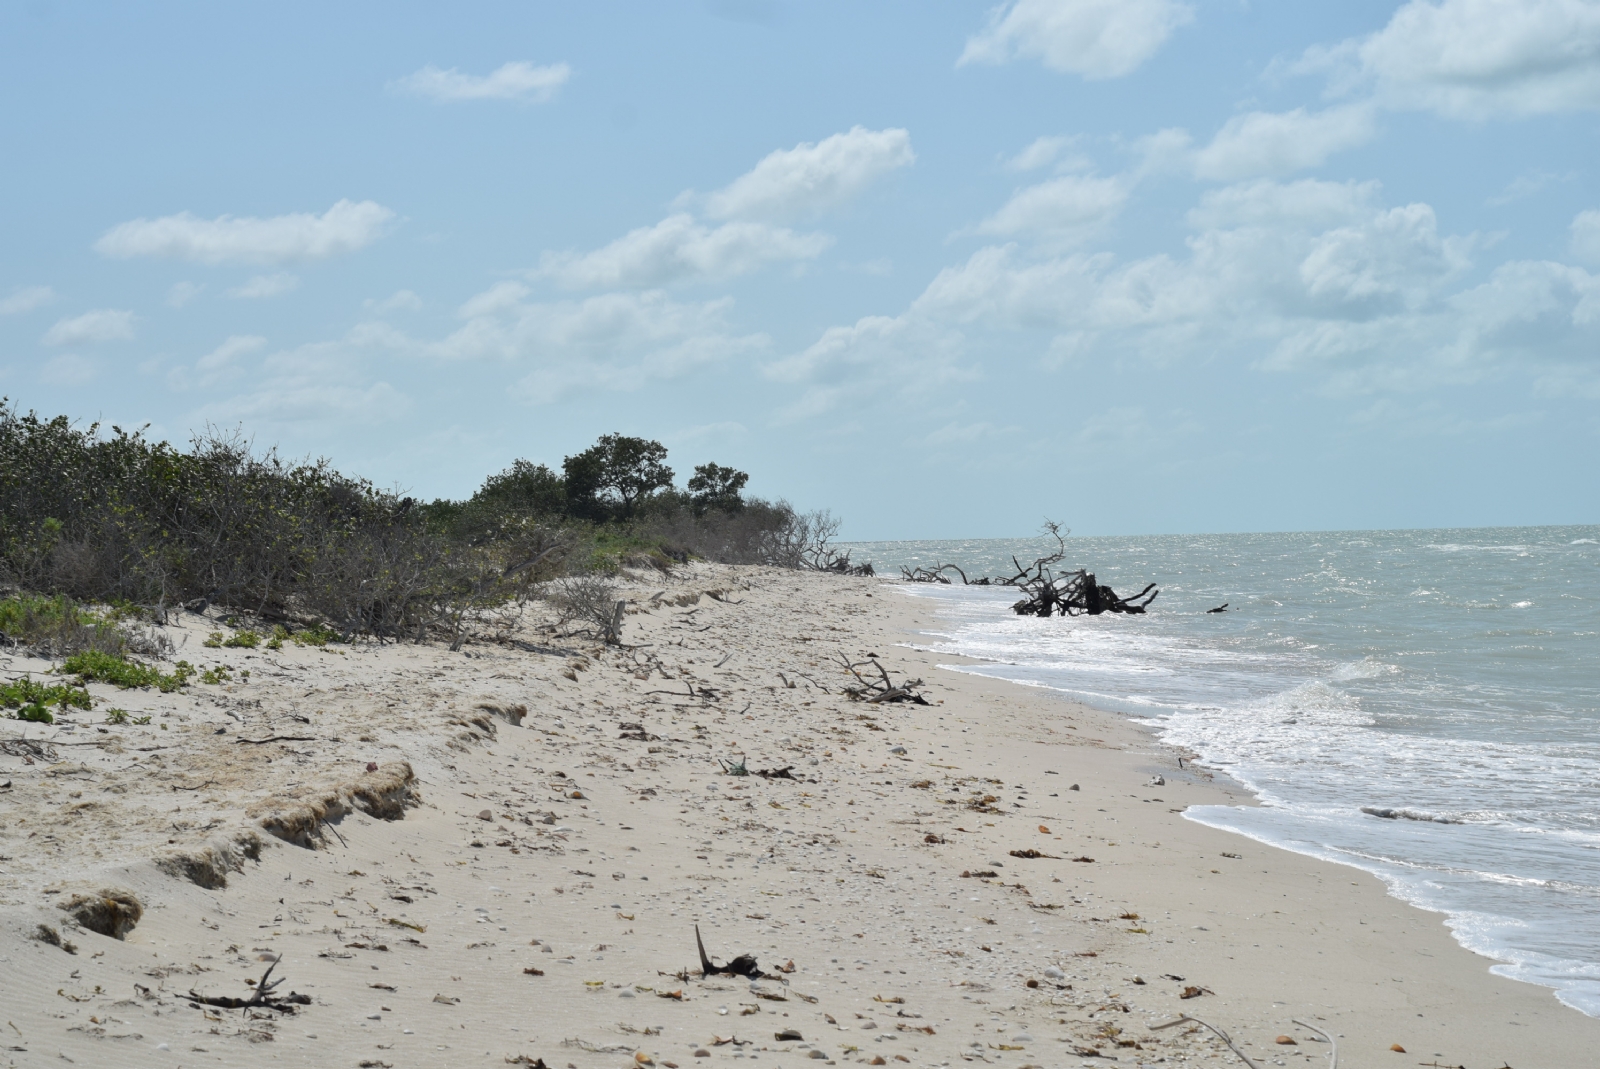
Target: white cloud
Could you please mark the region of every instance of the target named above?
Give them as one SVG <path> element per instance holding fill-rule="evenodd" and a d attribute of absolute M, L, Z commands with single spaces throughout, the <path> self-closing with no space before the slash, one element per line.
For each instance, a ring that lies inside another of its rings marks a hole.
<path fill-rule="evenodd" d="M 506 63 L 486 76 L 464 75 L 454 68 L 445 70 L 429 65 L 391 84 L 392 88 L 444 102 L 488 99 L 517 100 L 538 103 L 547 102 L 570 79 L 572 71 L 567 63 L 539 66 L 524 61 Z"/>
<path fill-rule="evenodd" d="M 242 373 L 240 358 L 264 348 L 267 343 L 264 337 L 245 335 L 234 335 L 228 337 L 212 351 L 200 357 L 192 367 L 175 367 L 167 373 L 168 384 L 175 390 L 184 390 L 196 387 L 213 388 L 223 382 L 238 379 Z"/>
<path fill-rule="evenodd" d="M 134 315 L 130 311 L 102 309 L 88 312 L 76 317 L 60 320 L 47 331 L 42 340 L 44 344 L 53 346 L 132 339 Z"/>
<path fill-rule="evenodd" d="M 31 286 L 17 289 L 10 295 L 0 300 L 0 316 L 20 314 L 33 310 L 53 300 L 56 294 L 49 286 Z"/>
<path fill-rule="evenodd" d="M 1029 171 L 1052 163 L 1072 144 L 1074 139 L 1060 136 L 1041 136 L 1016 155 L 1004 163 L 1007 169 L 1015 171 Z"/>
<path fill-rule="evenodd" d="M 1261 175 L 1280 175 L 1322 165 L 1332 154 L 1367 143 L 1376 131 L 1371 107 L 1353 104 L 1310 113 L 1301 107 L 1285 113 L 1253 112 L 1230 119 L 1205 148 L 1199 150 L 1194 157 L 1194 171 L 1199 178 L 1228 180 Z"/>
<path fill-rule="evenodd" d="M 299 286 L 300 279 L 291 273 L 281 272 L 276 274 L 254 276 L 245 283 L 228 291 L 228 296 L 243 299 L 265 299 L 291 292 Z"/>
<path fill-rule="evenodd" d="M 814 214 L 850 200 L 882 175 L 915 161 L 908 131 L 901 129 L 871 130 L 858 126 L 815 143 L 804 142 L 791 149 L 773 151 L 750 171 L 706 198 L 707 214 L 714 218 L 782 219 Z"/>
<path fill-rule="evenodd" d="M 393 423 L 412 411 L 413 401 L 387 382 L 371 380 L 359 347 L 347 341 L 314 343 L 271 354 L 261 362 L 259 376 L 250 382 L 249 388 L 234 396 L 206 404 L 193 415 L 195 423 L 240 424 L 267 429 L 289 425 L 320 427 L 335 425 Z"/>
<path fill-rule="evenodd" d="M 214 372 L 233 365 L 240 356 L 259 350 L 266 346 L 266 339 L 258 336 L 234 335 L 227 338 L 216 349 L 200 358 L 196 363 L 196 369 L 205 372 Z"/>
<path fill-rule="evenodd" d="M 1186 218 L 1192 227 L 1203 230 L 1245 226 L 1274 226 L 1298 229 L 1325 228 L 1351 223 L 1372 214 L 1380 186 L 1377 181 L 1341 183 L 1307 179 L 1286 183 L 1264 179 L 1207 191 Z"/>
<path fill-rule="evenodd" d="M 115 258 L 158 257 L 190 260 L 210 264 L 229 262 L 270 263 L 317 259 L 358 251 L 378 239 L 395 213 L 373 201 L 340 200 L 323 214 L 295 213 L 266 218 L 223 216 L 206 221 L 187 212 L 153 219 L 138 219 L 116 225 L 94 244 L 98 253 Z"/>
<path fill-rule="evenodd" d="M 423 305 L 421 298 L 412 291 L 403 289 L 382 300 L 369 299 L 363 302 L 363 306 L 366 310 L 381 313 L 396 311 L 412 311 L 419 310 Z"/>
<path fill-rule="evenodd" d="M 1600 264 L 1600 210 L 1591 209 L 1579 213 L 1570 224 L 1570 244 L 1573 256 L 1588 263 Z"/>
<path fill-rule="evenodd" d="M 1151 57 L 1178 28 L 1194 20 L 1193 8 L 1173 0 L 1016 0 L 993 10 L 988 27 L 969 39 L 957 65 L 974 62 L 1005 63 L 1015 58 L 1036 58 L 1055 71 L 1080 75 L 1091 80 L 1119 77 L 1130 73 Z"/>
<path fill-rule="evenodd" d="M 1600 109 L 1600 4 L 1585 0 L 1412 0 L 1399 8 L 1384 29 L 1365 38 L 1309 50 L 1298 69 L 1332 71 L 1336 89 L 1371 91 L 1387 107 L 1427 110 L 1455 118 L 1478 119 Z"/>
<path fill-rule="evenodd" d="M 1485 283 L 1462 288 L 1481 244 L 1474 236 L 1443 234 L 1429 204 L 1383 205 L 1379 184 L 1258 180 L 1208 192 L 1188 217 L 1194 230 L 1182 255 L 1158 254 L 1125 261 L 1107 253 L 1045 254 L 1022 244 L 986 247 L 939 273 L 901 315 L 875 315 L 825 330 L 813 345 L 770 364 L 768 374 L 798 390 L 790 415 L 813 416 L 878 395 L 975 374 L 989 354 L 1008 363 L 1030 349 L 1044 369 L 1080 362 L 1234 360 L 1267 372 L 1309 374 L 1328 392 L 1348 394 L 1421 390 L 1517 372 L 1554 383 L 1576 381 L 1565 369 L 1593 365 L 1600 346 L 1600 276 L 1569 265 L 1522 262 L 1501 264 Z"/>
<path fill-rule="evenodd" d="M 653 288 L 686 280 L 727 278 L 755 270 L 768 263 L 811 259 L 821 254 L 834 240 L 825 234 L 804 234 L 758 222 L 734 221 L 712 228 L 697 223 L 687 214 L 679 213 L 649 227 L 638 228 L 603 247 L 588 253 L 544 253 L 538 273 L 570 288 Z"/>
<path fill-rule="evenodd" d="M 769 343 L 763 334 L 736 335 L 725 320 L 731 299 L 691 303 L 674 302 L 660 292 L 603 294 L 585 299 L 544 302 L 528 301 L 529 289 L 517 282 L 502 282 L 462 304 L 463 327 L 441 341 L 419 347 L 423 354 L 446 360 L 497 360 L 525 372 L 510 388 L 529 403 L 550 403 L 575 392 L 593 389 L 635 391 L 656 382 L 684 377 L 707 365 L 763 351 Z"/>
<path fill-rule="evenodd" d="M 205 286 L 186 281 L 181 281 L 172 285 L 169 289 L 166 302 L 171 308 L 182 308 L 195 298 L 204 290 Z"/>
<path fill-rule="evenodd" d="M 1115 218 L 1127 200 L 1129 191 L 1123 179 L 1087 176 L 1065 176 L 1019 190 L 993 215 L 975 227 L 977 233 L 1007 237 L 1025 235 L 1057 243 L 1076 243 L 1095 235 Z"/>

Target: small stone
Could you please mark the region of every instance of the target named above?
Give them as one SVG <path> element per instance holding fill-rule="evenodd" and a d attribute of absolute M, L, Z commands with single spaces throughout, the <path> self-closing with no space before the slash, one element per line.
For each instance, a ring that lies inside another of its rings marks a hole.
<path fill-rule="evenodd" d="M 1393 1052 L 1402 1053 L 1406 1053 L 1406 1049 L 1401 1045 L 1395 1042 L 1389 1049 Z"/>
<path fill-rule="evenodd" d="M 908 752 L 906 747 L 902 745 L 898 745 L 890 748 L 889 752 L 893 754 L 905 754 Z"/>
<path fill-rule="evenodd" d="M 706 1057 L 710 1057 L 711 1055 L 710 1051 L 703 1048 L 698 1048 L 693 1051 L 693 1056 L 697 1058 Z"/>
<path fill-rule="evenodd" d="M 493 821 L 493 815 L 491 811 L 487 809 L 484 809 L 477 814 L 477 819 L 484 821 Z"/>
<path fill-rule="evenodd" d="M 1059 980 L 1064 979 L 1065 975 L 1063 971 L 1058 967 L 1052 965 L 1045 968 L 1043 972 L 1046 977 L 1053 980 Z"/>
<path fill-rule="evenodd" d="M 1298 1045 L 1295 1039 L 1287 1035 L 1280 1035 L 1275 1038 L 1275 1043 L 1281 1045 Z"/>
<path fill-rule="evenodd" d="M 1079 784 L 1073 783 L 1068 789 L 1071 791 L 1079 791 L 1080 789 Z"/>
<path fill-rule="evenodd" d="M 807 1056 L 808 1058 L 821 1060 L 827 1058 L 826 1053 L 820 1050 L 812 1049 Z"/>

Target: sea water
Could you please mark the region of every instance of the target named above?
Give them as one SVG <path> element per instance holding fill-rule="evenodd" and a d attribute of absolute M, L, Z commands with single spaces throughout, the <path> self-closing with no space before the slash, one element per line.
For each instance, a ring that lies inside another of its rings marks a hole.
<path fill-rule="evenodd" d="M 926 648 L 985 661 L 955 669 L 1046 688 L 1137 718 L 1255 792 L 1260 807 L 1191 806 L 1186 817 L 1261 841 L 1373 872 L 1402 900 L 1440 913 L 1463 946 L 1497 961 L 1493 972 L 1551 987 L 1569 1007 L 1600 1015 L 1600 526 L 1451 530 L 1094 538 L 1069 538 L 1059 571 L 1085 567 L 1125 597 L 1156 581 L 1161 592 L 1146 614 L 1039 618 L 1013 614 L 1017 591 L 1004 587 L 950 585 L 906 585 L 904 592 L 931 601 L 941 623 Z M 872 560 L 881 576 L 909 566 L 956 562 L 972 577 L 1014 574 L 1013 555 L 1025 564 L 1055 547 L 1054 539 L 851 543 L 854 561 Z"/>

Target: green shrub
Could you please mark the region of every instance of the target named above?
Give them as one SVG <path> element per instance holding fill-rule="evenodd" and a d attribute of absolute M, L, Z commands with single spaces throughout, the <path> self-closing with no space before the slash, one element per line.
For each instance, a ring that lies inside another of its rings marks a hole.
<path fill-rule="evenodd" d="M 121 653 L 129 638 L 114 621 L 100 617 L 81 607 L 70 598 L 60 595 L 50 597 L 27 594 L 17 594 L 0 599 L 0 632 L 17 641 L 49 653 L 70 653 L 89 648 Z"/>
<path fill-rule="evenodd" d="M 241 629 L 221 644 L 225 647 L 253 649 L 257 647 L 261 640 L 260 635 L 252 629 Z"/>
<path fill-rule="evenodd" d="M 112 708 L 107 710 L 105 722 L 112 725 L 122 725 L 129 722 L 129 715 L 126 711 L 119 708 Z"/>
<path fill-rule="evenodd" d="M 70 656 L 63 662 L 60 671 L 78 675 L 81 680 L 106 682 L 123 689 L 153 686 L 165 694 L 182 688 L 194 674 L 195 669 L 186 661 L 178 661 L 172 674 L 163 673 L 156 667 L 92 650 Z"/>
<path fill-rule="evenodd" d="M 29 704 L 21 708 L 17 715 L 18 719 L 22 720 L 49 724 L 54 722 L 54 717 L 44 706 L 37 704 Z"/>
<path fill-rule="evenodd" d="M 303 646 L 325 647 L 331 642 L 340 642 L 338 633 L 324 624 L 318 624 L 311 628 L 298 631 L 289 636 L 296 643 Z"/>
<path fill-rule="evenodd" d="M 225 665 L 219 665 L 204 671 L 200 675 L 201 682 L 211 685 L 219 685 L 233 681 L 229 667 Z"/>
<path fill-rule="evenodd" d="M 26 676 L 10 683 L 0 684 L 0 706 L 11 708 L 54 705 L 61 708 L 74 707 L 88 710 L 91 706 L 90 696 L 83 687 L 70 684 L 43 684 Z"/>

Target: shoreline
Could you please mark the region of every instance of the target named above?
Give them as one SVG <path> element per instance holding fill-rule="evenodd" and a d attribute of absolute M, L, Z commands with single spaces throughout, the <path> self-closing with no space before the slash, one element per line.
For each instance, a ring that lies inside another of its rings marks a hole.
<path fill-rule="evenodd" d="M 252 668 L 250 682 L 163 696 L 90 687 L 97 697 L 172 725 L 74 732 L 104 741 L 47 763 L 0 756 L 0 855 L 0 963 L 14 979 L 11 1045 L 0 1065 L 82 1064 L 491 1066 L 522 1055 L 560 1066 L 879 1064 L 1180 1064 L 1234 1056 L 1202 1029 L 1147 1027 L 1187 1012 L 1221 1027 L 1263 1064 L 1323 1065 L 1328 1049 L 1296 1016 L 1337 1035 L 1344 1065 L 1399 1064 L 1389 1047 L 1450 1065 L 1590 1066 L 1600 1023 L 1558 1003 L 1548 989 L 1497 977 L 1430 915 L 1390 896 L 1379 880 L 1182 818 L 1189 805 L 1250 803 L 1249 792 L 1204 769 L 1179 775 L 1173 753 L 1146 728 L 1039 688 L 936 667 L 950 658 L 906 645 L 936 614 L 878 581 L 763 569 L 700 566 L 628 584 L 627 650 L 528 638 L 528 647 L 475 645 L 456 655 L 435 647 L 204 651 L 206 660 Z M 123 941 L 72 928 L 53 902 L 113 884 L 139 896 L 145 915 Z M 830 657 L 874 653 L 897 680 L 921 676 L 930 706 L 849 702 Z M 312 1003 L 291 1017 L 188 1008 L 181 992 L 243 996 L 270 961 Z M 694 925 L 715 962 L 753 953 L 767 979 L 697 976 Z M 211 852 L 228 884 L 209 888 L 172 874 L 171 858 Z M 790 771 L 798 780 L 727 776 L 720 761 Z M 31 937 L 43 922 L 79 946 L 75 956 Z M 218 854 L 246 833 L 259 836 L 259 860 Z M 187 657 L 214 622 L 183 621 Z M 262 821 L 308 841 L 312 850 L 271 835 Z"/>

